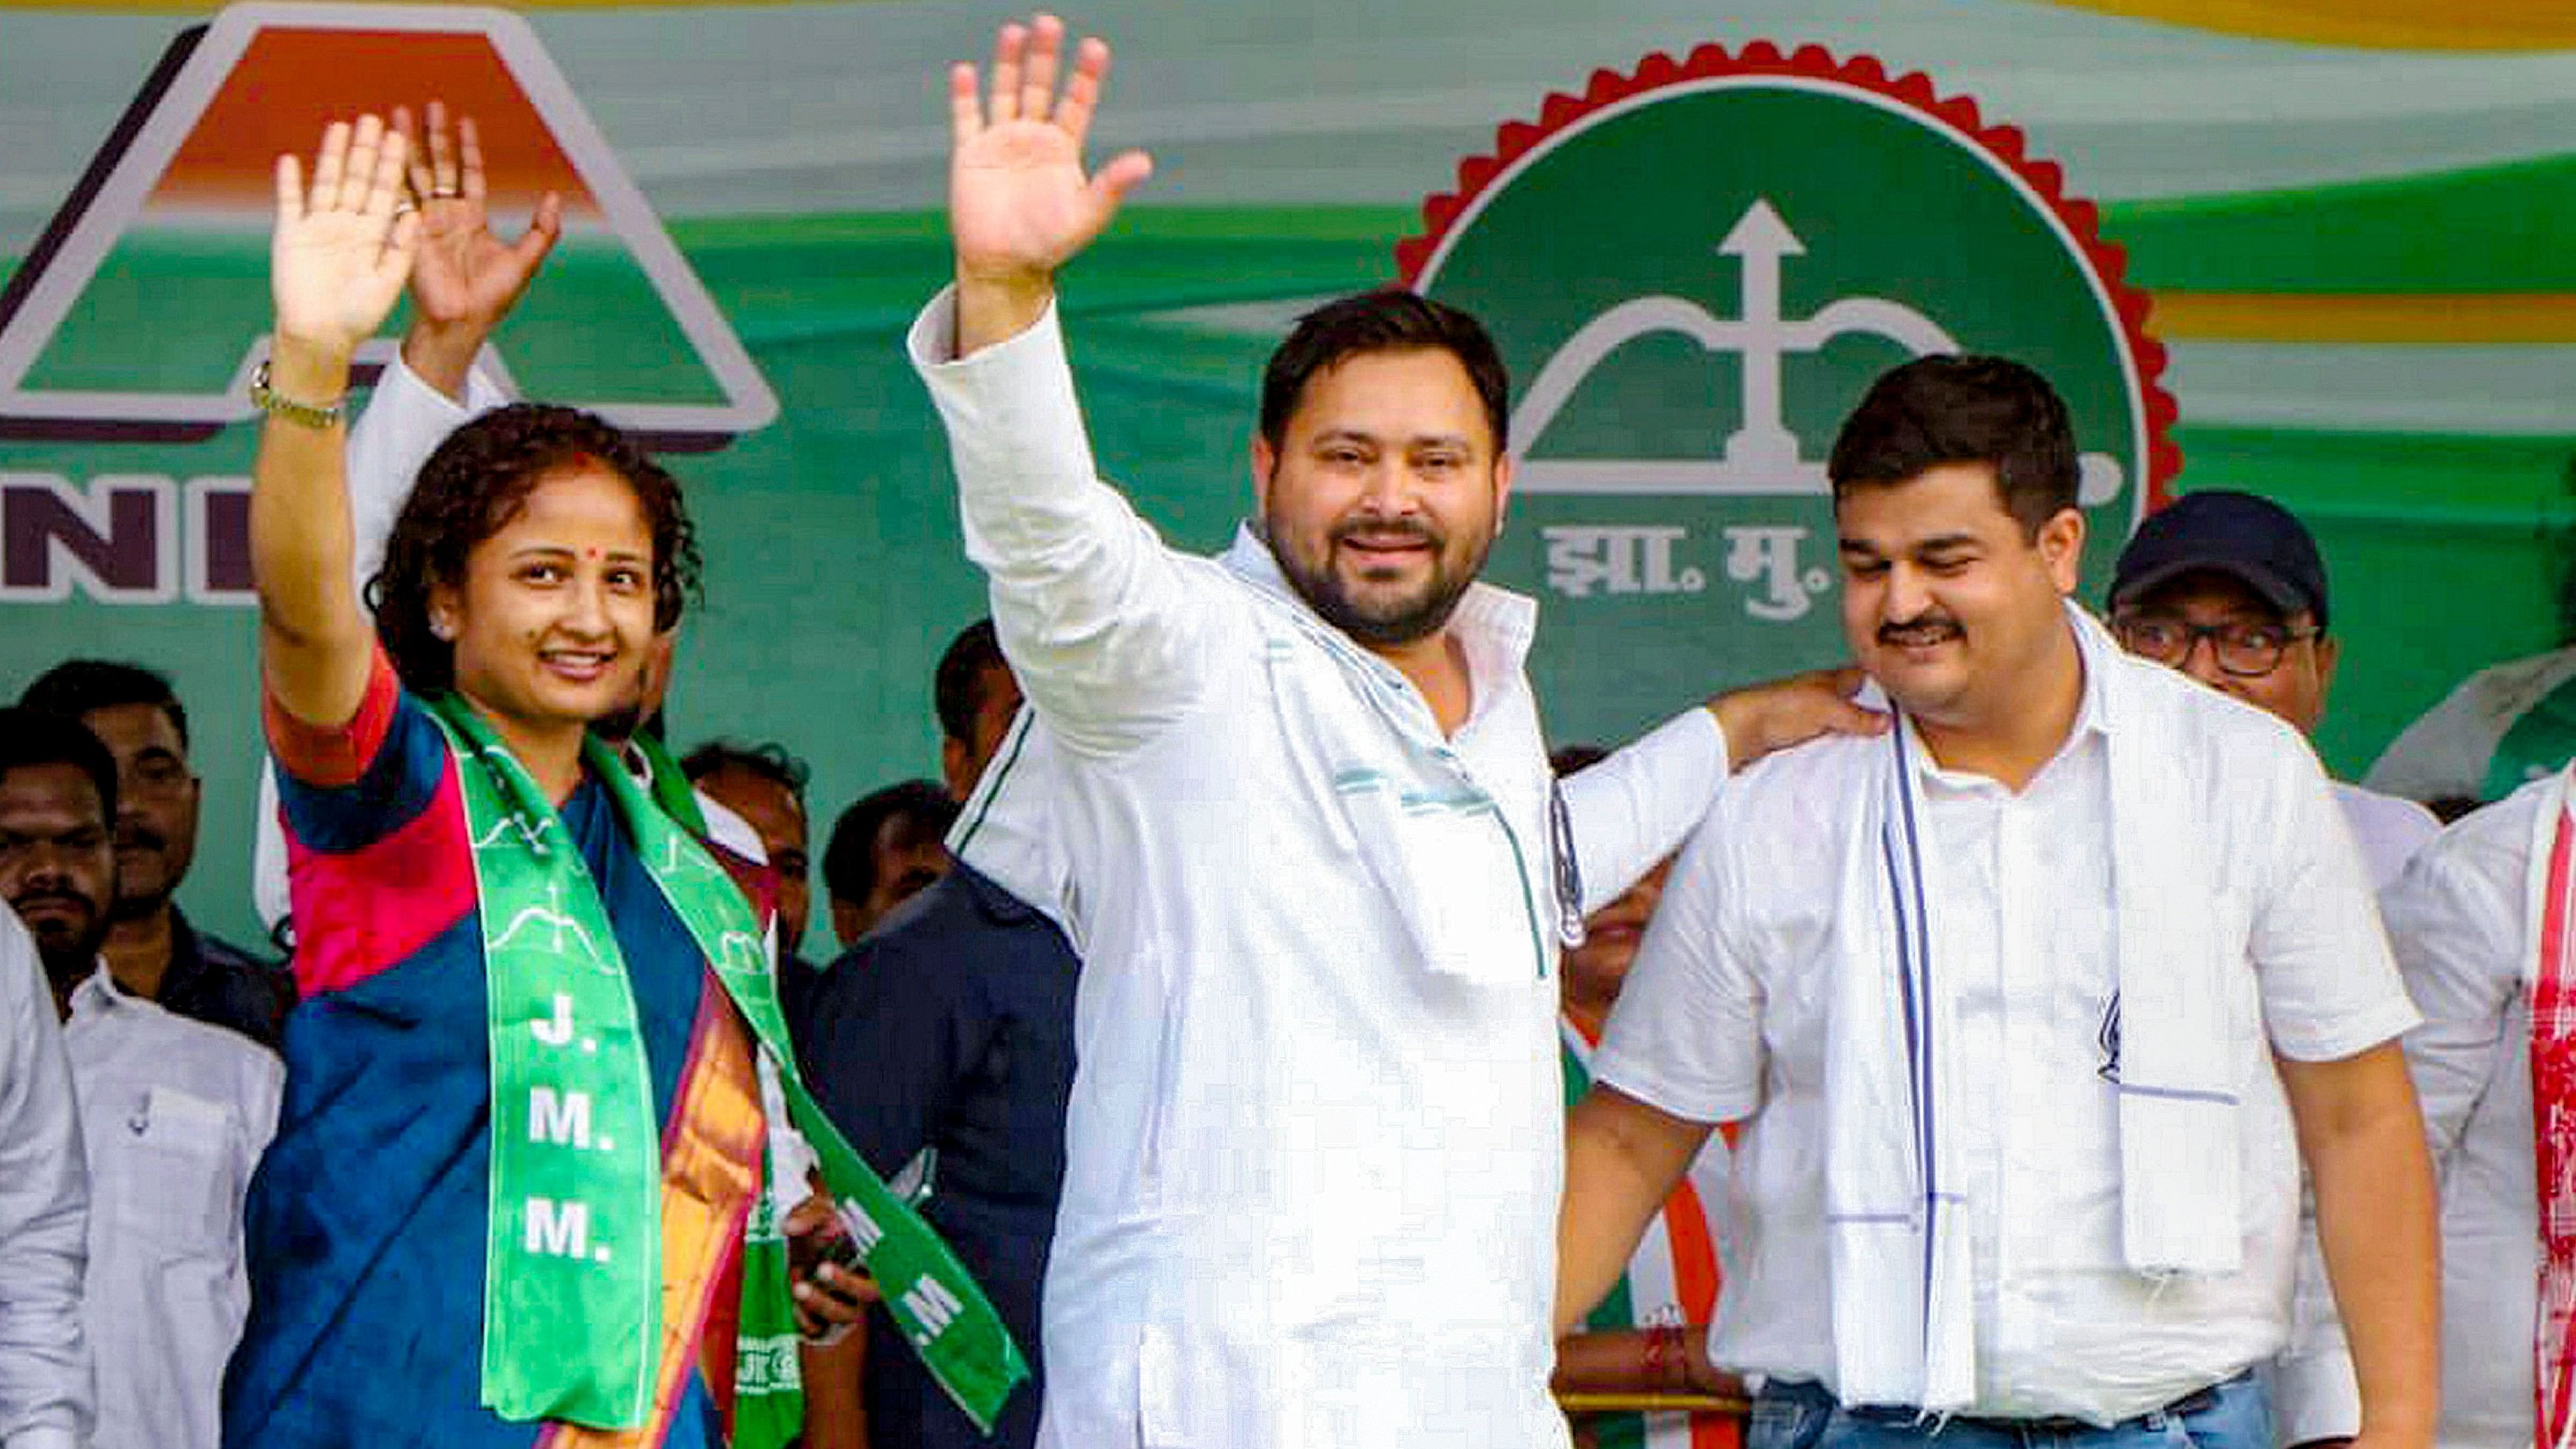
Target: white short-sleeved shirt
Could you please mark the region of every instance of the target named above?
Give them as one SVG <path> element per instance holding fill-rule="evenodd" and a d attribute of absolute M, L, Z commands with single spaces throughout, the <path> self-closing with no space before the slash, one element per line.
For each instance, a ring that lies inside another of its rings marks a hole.
<path fill-rule="evenodd" d="M 92 1196 L 84 1309 L 98 1368 L 97 1449 L 215 1449 L 218 1441 L 221 1378 L 250 1306 L 242 1224 L 246 1191 L 260 1157 L 273 1136 L 284 1072 L 277 1056 L 232 1033 L 182 1018 L 118 988 L 103 964 L 75 989 L 65 1035 L 81 1117 Z"/>
<path fill-rule="evenodd" d="M 2359 855 L 2312 753 L 2284 723 L 2163 668 L 2104 652 L 2102 667 L 2125 671 L 2118 692 L 2091 675 L 2069 740 L 2018 796 L 1986 778 L 1942 770 L 1916 751 L 1931 844 L 1944 862 L 1945 897 L 1931 903 L 1957 996 L 1968 1208 L 1976 1289 L 1977 1415 L 2121 1420 L 2161 1406 L 2268 1357 L 2283 1347 L 2297 1237 L 2299 1172 L 2289 1112 L 2270 1054 L 2336 1060 L 2396 1037 L 2415 1020 L 2388 956 Z M 1836 1359 L 1826 1291 L 1824 1067 L 1838 887 L 1883 744 L 1833 738 L 1773 756 L 1739 776 L 1684 854 L 1608 1027 L 1595 1077 L 1670 1113 L 1705 1122 L 1748 1119 L 1736 1146 L 1735 1239 L 1711 1357 L 1732 1370 L 1832 1383 Z M 2105 738 L 2137 722 L 2118 717 L 2117 698 L 2180 711 L 2189 745 L 2169 779 L 2196 813 L 2218 891 L 2175 908 L 2220 912 L 2254 975 L 2261 1021 L 2242 1021 L 2234 1045 L 2241 1085 L 2243 1271 L 2220 1278 L 2153 1284 L 2127 1270 L 2121 1250 L 2117 1095 L 2106 1077 L 2105 1018 L 2117 988 Z"/>
<path fill-rule="evenodd" d="M 2453 824 L 2381 898 L 2402 977 L 2426 1018 L 2405 1042 L 2441 1186 L 2443 1285 L 2442 1393 L 2438 1437 L 2443 1449 L 2526 1449 L 2534 1435 L 2534 1355 L 2538 1238 L 2535 1136 L 2527 950 L 2530 937 L 2528 877 L 2535 826 L 2555 799 L 2555 779 L 2533 783 Z"/>
<path fill-rule="evenodd" d="M 2333 783 L 2336 799 L 2361 851 L 2373 889 L 2383 891 L 2400 877 L 2414 855 L 2441 833 L 2441 822 L 2429 809 L 2413 800 L 2384 794 L 2344 782 Z"/>

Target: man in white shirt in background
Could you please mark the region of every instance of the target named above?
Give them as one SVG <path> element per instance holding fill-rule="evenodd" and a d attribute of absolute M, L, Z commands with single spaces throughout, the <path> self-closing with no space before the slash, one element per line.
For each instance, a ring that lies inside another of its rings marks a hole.
<path fill-rule="evenodd" d="M 1595 1087 L 1570 1121 L 1558 1320 L 1569 1324 L 1598 1298 L 1713 1125 L 1735 1120 L 1740 1237 L 1710 1350 L 1719 1367 L 1761 1380 L 1748 1449 L 2009 1449 L 2041 1436 L 2074 1449 L 2271 1449 L 2263 1389 L 2249 1372 L 2284 1346 L 2297 1242 L 2300 1146 L 2314 1180 L 2325 1255 L 2359 1368 L 2363 1444 L 2427 1449 L 2434 1421 L 2435 1300 L 2432 1181 L 2397 1037 L 2414 1020 L 2382 939 L 2362 865 L 2313 756 L 2287 724 L 2124 653 L 2073 603 L 2084 530 L 2067 410 L 2037 373 L 1997 358 L 1927 357 L 1883 376 L 1845 425 L 1831 456 L 1847 639 L 1901 718 L 1888 738 L 1823 740 L 1773 756 L 1734 781 L 1683 855 L 1594 1061 Z"/>
<path fill-rule="evenodd" d="M 2129 653 L 2180 669 L 2198 681 L 2274 714 L 2311 737 L 2323 715 L 2339 659 L 2340 640 L 2329 632 L 2328 571 L 2311 533 L 2293 513 L 2267 498 L 2226 489 L 2187 494 L 2145 521 L 2127 542 L 2115 566 L 2108 607 L 2111 631 Z M 2277 1438 L 2287 1446 L 2350 1438 L 2361 1415 L 2350 1362 L 2311 1232 L 2305 1232 L 2290 1343 L 2270 1373 Z M 2335 780 L 2332 789 L 2362 854 L 2374 890 L 2386 888 L 2441 828 L 2431 811 L 2416 802 Z"/>
<path fill-rule="evenodd" d="M 2180 669 L 2205 684 L 2266 710 L 2312 737 L 2323 715 L 2339 658 L 2340 640 L 2328 632 L 2328 573 L 2312 535 L 2294 514 L 2271 500 L 2244 492 L 2209 490 L 2186 495 L 2141 523 L 2116 562 L 2109 600 L 2111 632 L 2130 653 Z M 2441 828 L 2431 811 L 2416 802 L 2337 781 L 2332 788 L 2363 854 L 2375 890 L 2395 880 L 2407 862 Z"/>
<path fill-rule="evenodd" d="M 1471 318 L 1405 293 L 1375 293 L 1319 307 L 1272 356 L 1251 456 L 1257 517 L 1218 560 L 1176 554 L 1096 474 L 1055 322 L 1055 272 L 1095 238 L 1149 163 L 1130 153 L 1087 175 L 1080 151 L 1108 57 L 1098 40 L 1080 47 L 1060 98 L 1061 25 L 1004 28 L 986 96 L 971 65 L 952 72 L 951 224 L 958 283 L 918 320 L 908 344 L 949 429 L 971 557 L 988 572 L 998 637 L 1053 751 L 1045 802 L 1070 882 L 1052 902 L 1082 958 L 1065 1190 L 1044 1295 L 1047 1394 L 1039 1444 L 1177 1449 L 1549 1449 L 1567 1432 L 1548 1395 L 1550 1247 L 1562 1128 L 1554 1027 L 1558 941 L 1672 848 L 1738 756 L 1864 715 L 1820 684 L 1730 697 L 1688 713 L 1554 795 L 1524 664 L 1536 614 L 1529 600 L 1475 583 L 1510 485 L 1501 364 Z M 1006 756 L 987 776 L 987 795 L 1029 766 Z"/>
<path fill-rule="evenodd" d="M 0 911 L 0 1449 L 78 1449 L 87 1444 L 94 1417 L 91 1363 L 81 1326 L 81 1291 L 86 1249 L 88 1192 L 76 1108 L 59 1022 L 34 941 L 13 911 Z M 0 867 L 17 847 L 0 835 Z"/>
<path fill-rule="evenodd" d="M 96 1449 L 216 1449 L 221 1378 L 249 1305 L 242 1225 L 244 1194 L 275 1126 L 284 1070 L 276 1056 L 237 1033 L 183 1017 L 120 987 L 101 957 L 114 890 L 116 766 L 107 749 L 76 720 L 19 708 L 0 710 L 0 894 L 33 936 L 62 1019 L 91 1197 L 82 1313 L 97 1370 Z"/>
<path fill-rule="evenodd" d="M 2417 856 L 2407 873 L 2380 897 L 2387 928 L 2404 979 L 2425 1020 L 2406 1040 L 2440 1180 L 2444 1294 L 2440 1440 L 2445 1449 L 2552 1449 L 2566 1440 L 2572 1389 L 2567 1314 L 2576 1281 L 2576 1153 L 2567 1136 L 2576 1118 L 2576 1008 L 2569 977 L 2570 838 L 2564 770 L 2461 818 Z"/>

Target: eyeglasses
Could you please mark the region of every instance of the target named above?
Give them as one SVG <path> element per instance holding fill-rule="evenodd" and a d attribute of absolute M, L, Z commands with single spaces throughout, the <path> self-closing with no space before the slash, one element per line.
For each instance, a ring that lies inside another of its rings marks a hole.
<path fill-rule="evenodd" d="M 2266 623 L 2236 623 L 2200 625 L 2163 615 L 2133 615 L 2113 619 L 2112 630 L 2123 647 L 2133 654 L 2177 668 L 2184 667 L 2203 639 L 2209 640 L 2219 671 L 2237 678 L 2258 678 L 2276 671 L 2292 644 L 2320 636 L 2322 629 Z"/>

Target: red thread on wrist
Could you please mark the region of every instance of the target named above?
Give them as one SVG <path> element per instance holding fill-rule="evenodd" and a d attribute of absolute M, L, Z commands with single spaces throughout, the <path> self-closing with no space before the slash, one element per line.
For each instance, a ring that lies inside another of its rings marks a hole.
<path fill-rule="evenodd" d="M 1644 1343 L 1641 1376 L 1650 1387 L 1660 1388 L 1670 1383 L 1670 1369 L 1677 1362 L 1680 1330 L 1667 1324 L 1647 1328 Z"/>

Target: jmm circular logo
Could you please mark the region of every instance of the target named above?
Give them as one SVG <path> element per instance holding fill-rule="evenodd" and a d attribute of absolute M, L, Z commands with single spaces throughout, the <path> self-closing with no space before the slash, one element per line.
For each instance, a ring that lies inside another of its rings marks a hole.
<path fill-rule="evenodd" d="M 2083 456 L 2081 499 L 2090 523 L 2085 578 L 2098 586 L 2124 538 L 2176 469 L 2160 349 L 2145 335 L 2146 298 L 2120 283 L 2121 255 L 2098 238 L 2092 205 L 2065 197 L 2057 167 L 2027 158 L 2018 132 L 1984 126 L 1972 102 L 1941 98 L 1920 74 L 1891 81 L 1876 62 L 1754 45 L 1738 55 L 1707 46 L 1682 61 L 1652 56 L 1631 75 L 1599 74 L 1585 97 L 1551 97 L 1538 124 L 1504 125 L 1495 153 L 1462 164 L 1460 191 L 1426 203 L 1427 231 L 1398 250 L 1405 281 L 1486 321 L 1516 379 L 1511 448 L 1520 461 L 1512 528 L 1493 556 L 1494 577 L 1550 600 L 1539 656 L 1554 705 L 1625 725 L 1671 707 L 1677 679 L 1720 685 L 1840 658 L 1834 538 L 1824 461 L 1839 423 L 1878 374 L 1918 355 L 1960 351 L 2002 354 L 2038 367 L 2067 399 Z"/>

